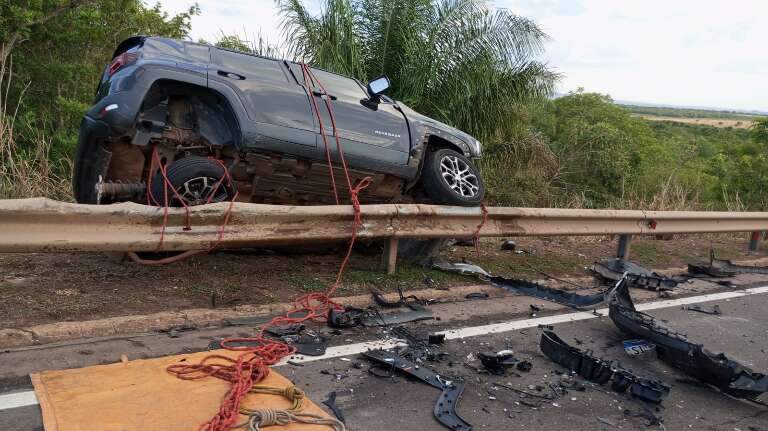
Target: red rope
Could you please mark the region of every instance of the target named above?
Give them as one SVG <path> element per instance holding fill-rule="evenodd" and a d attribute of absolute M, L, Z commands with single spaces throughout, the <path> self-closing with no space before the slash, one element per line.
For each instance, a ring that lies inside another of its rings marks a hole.
<path fill-rule="evenodd" d="M 220 406 L 219 411 L 211 419 L 200 426 L 199 430 L 212 431 L 224 431 L 232 427 L 237 420 L 241 403 L 254 384 L 262 380 L 269 372 L 269 367 L 295 351 L 293 347 L 271 339 L 264 338 L 263 333 L 266 328 L 315 320 L 326 319 L 329 310 L 344 308 L 331 298 L 340 285 L 343 273 L 352 253 L 353 247 L 362 224 L 359 194 L 372 183 L 371 177 L 365 177 L 353 187 L 340 141 L 334 113 L 328 97 L 324 97 L 325 105 L 330 117 L 333 133 L 349 192 L 354 214 L 350 241 L 334 282 L 325 292 L 315 292 L 300 296 L 294 300 L 294 309 L 282 316 L 276 317 L 262 327 L 254 337 L 225 339 L 220 343 L 223 349 L 244 352 L 234 359 L 221 355 L 210 355 L 197 364 L 176 363 L 168 367 L 168 371 L 181 379 L 192 380 L 214 377 L 227 381 L 231 385 Z M 324 142 L 332 188 L 337 204 L 340 202 L 335 181 L 331 156 L 321 115 L 310 86 L 316 82 L 327 96 L 325 89 L 306 64 L 301 63 L 306 90 L 319 125 L 320 132 Z"/>

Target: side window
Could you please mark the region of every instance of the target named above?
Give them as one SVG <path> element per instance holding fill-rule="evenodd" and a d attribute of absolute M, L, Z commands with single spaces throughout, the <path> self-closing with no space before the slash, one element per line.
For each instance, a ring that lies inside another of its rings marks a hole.
<path fill-rule="evenodd" d="M 367 98 L 367 94 L 359 84 L 353 79 L 343 76 L 312 68 L 312 71 L 314 75 L 322 84 L 330 94 L 340 99 L 352 100 L 356 102 L 364 98 Z"/>
<path fill-rule="evenodd" d="M 226 71 L 250 76 L 256 76 L 263 79 L 281 82 L 287 82 L 288 80 L 283 70 L 279 65 L 277 60 L 218 49 L 218 61 L 221 67 Z"/>

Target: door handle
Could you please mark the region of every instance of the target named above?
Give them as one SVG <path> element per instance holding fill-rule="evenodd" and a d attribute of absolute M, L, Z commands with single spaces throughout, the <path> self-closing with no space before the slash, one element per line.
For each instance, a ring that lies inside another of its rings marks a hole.
<path fill-rule="evenodd" d="M 231 72 L 220 70 L 218 70 L 217 73 L 218 75 L 232 79 L 239 80 L 245 80 L 245 77 L 241 75 Z"/>
<path fill-rule="evenodd" d="M 312 92 L 314 96 L 323 97 L 321 96 L 326 96 L 332 100 L 337 100 L 337 97 L 333 95 L 326 93 L 325 93 L 321 91 L 313 90 Z"/>

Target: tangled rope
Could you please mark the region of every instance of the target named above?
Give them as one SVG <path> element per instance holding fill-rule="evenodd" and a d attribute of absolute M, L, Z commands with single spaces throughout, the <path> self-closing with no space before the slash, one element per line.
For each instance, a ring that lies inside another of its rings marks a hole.
<path fill-rule="evenodd" d="M 221 355 L 209 355 L 197 364 L 179 363 L 170 365 L 166 370 L 184 380 L 195 380 L 212 377 L 228 381 L 231 385 L 220 406 L 219 412 L 198 428 L 205 431 L 224 431 L 233 428 L 240 412 L 243 399 L 254 388 L 254 384 L 263 380 L 269 374 L 269 367 L 295 351 L 294 347 L 263 336 L 268 327 L 299 323 L 311 320 L 326 320 L 329 310 L 344 308 L 330 299 L 341 284 L 343 273 L 351 255 L 362 221 L 359 194 L 372 183 L 371 177 L 365 177 L 353 186 L 338 133 L 334 112 L 328 97 L 323 97 L 330 118 L 339 158 L 349 192 L 349 198 L 353 208 L 352 232 L 346 253 L 341 263 L 334 282 L 325 292 L 314 292 L 295 298 L 294 309 L 283 316 L 276 317 L 261 327 L 254 337 L 225 339 L 220 343 L 223 349 L 244 352 L 235 359 Z M 344 426 L 338 421 L 307 413 L 295 413 L 277 410 L 255 410 L 250 416 L 248 424 L 252 431 L 273 424 L 286 424 L 291 421 L 329 425 L 337 431 L 344 431 Z M 333 168 L 330 150 L 321 115 L 310 86 L 317 84 L 325 95 L 328 93 L 306 64 L 300 64 L 305 78 L 304 87 L 311 101 L 311 106 L 318 121 L 328 162 L 332 188 L 336 202 L 340 203 Z M 166 191 L 165 202 L 167 206 L 168 199 Z"/>
<path fill-rule="evenodd" d="M 248 423 L 249 431 L 259 431 L 264 427 L 279 425 L 285 426 L 292 422 L 302 423 L 316 425 L 326 425 L 332 427 L 334 431 L 346 431 L 344 424 L 337 419 L 306 412 L 293 412 L 286 410 L 263 409 L 254 411 L 249 417 Z"/>

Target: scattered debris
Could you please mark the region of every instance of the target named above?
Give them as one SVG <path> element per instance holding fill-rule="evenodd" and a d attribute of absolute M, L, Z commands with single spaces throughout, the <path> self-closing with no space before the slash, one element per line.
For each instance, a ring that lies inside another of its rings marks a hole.
<path fill-rule="evenodd" d="M 541 311 L 541 307 L 538 307 L 540 306 L 534 304 L 530 304 L 529 307 L 531 311 L 530 310 L 529 316 L 532 317 L 536 317 L 539 311 L 540 312 Z"/>
<path fill-rule="evenodd" d="M 271 335 L 278 337 L 282 337 L 290 335 L 295 335 L 300 333 L 305 329 L 305 325 L 301 324 L 289 324 L 291 325 L 277 326 L 268 326 L 265 330 L 265 332 Z"/>
<path fill-rule="evenodd" d="M 640 288 L 657 291 L 664 291 L 673 289 L 678 285 L 677 281 L 673 279 L 651 271 L 635 263 L 620 259 L 612 259 L 594 263 L 592 270 L 603 279 L 610 281 L 616 282 L 625 278 L 630 287 Z"/>
<path fill-rule="evenodd" d="M 433 333 L 428 335 L 428 344 L 433 345 L 437 345 L 444 344 L 446 335 L 443 333 Z"/>
<path fill-rule="evenodd" d="M 630 356 L 639 356 L 648 354 L 655 351 L 656 345 L 646 340 L 637 339 L 635 340 L 625 340 L 622 342 L 625 352 Z"/>
<path fill-rule="evenodd" d="M 346 307 L 342 310 L 338 310 L 332 307 L 329 311 L 327 324 L 332 328 L 348 328 L 358 326 L 361 324 L 361 319 L 366 313 L 366 311 L 358 308 L 350 307 Z"/>
<path fill-rule="evenodd" d="M 470 293 L 465 296 L 466 299 L 476 300 L 483 299 L 487 299 L 489 298 L 489 294 L 484 292 L 472 292 L 474 293 Z"/>
<path fill-rule="evenodd" d="M 714 250 L 710 249 L 710 259 L 709 263 L 689 264 L 689 273 L 698 273 L 693 271 L 715 277 L 728 277 L 733 275 L 746 273 L 761 274 L 768 274 L 768 267 L 764 266 L 741 265 L 735 264 L 731 261 L 726 259 L 720 259 L 715 256 Z"/>
<path fill-rule="evenodd" d="M 372 290 L 371 293 L 373 300 L 379 307 L 388 308 L 393 308 L 408 307 L 412 304 L 426 305 L 428 303 L 415 295 L 404 296 L 402 288 L 398 287 L 397 292 L 400 297 L 400 299 L 396 301 L 387 301 L 382 293 L 377 290 Z"/>
<path fill-rule="evenodd" d="M 327 341 L 324 337 L 318 335 L 313 332 L 308 332 L 310 333 L 299 335 L 288 335 L 280 338 L 281 340 L 287 344 L 292 346 L 296 349 L 296 353 L 308 356 L 321 356 L 326 353 Z"/>
<path fill-rule="evenodd" d="M 464 275 L 472 275 L 477 276 L 482 279 L 490 278 L 491 274 L 486 271 L 482 268 L 473 264 L 461 262 L 449 262 L 439 258 L 437 259 L 433 259 L 431 265 L 433 268 L 448 272 L 452 272 Z"/>
<path fill-rule="evenodd" d="M 517 363 L 516 367 L 519 371 L 526 372 L 530 371 L 533 367 L 533 364 L 529 361 L 525 360 L 521 360 L 521 361 Z"/>
<path fill-rule="evenodd" d="M 504 240 L 501 245 L 501 250 L 511 251 L 515 251 L 516 249 L 516 242 L 512 240 Z"/>
<path fill-rule="evenodd" d="M 670 386 L 658 380 L 639 376 L 630 370 L 623 368 L 620 364 L 611 362 L 594 356 L 589 352 L 580 350 L 567 344 L 552 331 L 544 331 L 541 336 L 540 345 L 541 350 L 545 355 L 556 363 L 578 374 L 582 377 L 590 381 L 601 385 L 610 382 L 612 390 L 621 393 L 629 392 L 632 396 L 649 402 L 660 403 L 670 390 Z"/>
<path fill-rule="evenodd" d="M 515 357 L 512 350 L 503 350 L 495 353 L 480 352 L 477 356 L 485 368 L 491 373 L 497 375 L 504 375 L 506 369 L 517 365 L 521 361 Z"/>
<path fill-rule="evenodd" d="M 345 417 L 344 417 L 343 413 L 337 405 L 336 402 L 337 394 L 334 390 L 328 394 L 328 395 L 326 400 L 322 401 L 322 404 L 326 405 L 333 413 L 336 418 L 342 423 L 346 425 Z"/>
<path fill-rule="evenodd" d="M 490 278 L 491 284 L 509 291 L 534 297 L 578 309 L 584 309 L 596 307 L 604 302 L 604 293 L 592 295 L 581 295 L 563 290 L 547 287 L 537 283 L 518 279 L 508 279 L 501 277 L 494 276 Z"/>
<path fill-rule="evenodd" d="M 373 313 L 364 313 L 360 318 L 360 322 L 365 326 L 384 326 L 397 325 L 414 321 L 434 319 L 433 312 L 422 306 L 413 303 L 409 305 L 412 310 L 403 312 L 383 314 L 377 312 Z"/>
<path fill-rule="evenodd" d="M 710 315 L 721 315 L 722 313 L 720 306 L 716 304 L 710 308 L 705 308 L 700 305 L 693 305 L 683 306 L 682 309 L 685 310 L 697 312 Z"/>
<path fill-rule="evenodd" d="M 387 351 L 381 350 L 371 350 L 362 354 L 367 358 L 385 367 L 389 367 L 392 371 L 396 370 L 418 379 L 442 391 L 434 407 L 434 414 L 438 422 L 450 429 L 456 431 L 471 431 L 472 426 L 459 416 L 456 412 L 456 407 L 464 387 L 464 383 L 447 380 L 428 368 L 414 364 Z"/>
<path fill-rule="evenodd" d="M 659 358 L 688 374 L 709 384 L 732 396 L 754 400 L 768 390 L 768 376 L 758 373 L 739 363 L 730 359 L 723 353 L 714 354 L 704 349 L 702 345 L 691 343 L 686 336 L 667 328 L 652 316 L 636 310 L 626 282 L 622 279 L 610 294 L 609 315 L 616 326 L 625 333 L 646 339 L 656 344 Z"/>

